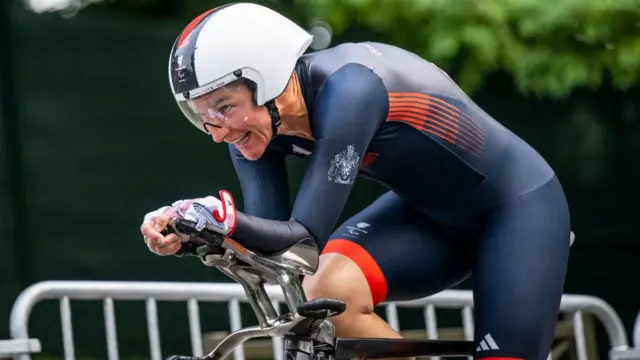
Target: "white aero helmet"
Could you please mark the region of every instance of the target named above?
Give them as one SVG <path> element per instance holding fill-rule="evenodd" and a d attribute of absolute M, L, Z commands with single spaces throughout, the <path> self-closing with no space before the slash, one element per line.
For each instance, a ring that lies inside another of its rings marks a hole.
<path fill-rule="evenodd" d="M 293 73 L 298 58 L 304 53 L 311 43 L 313 38 L 311 34 L 284 16 L 266 7 L 250 3 L 232 3 L 215 8 L 200 15 L 190 22 L 175 41 L 171 51 L 169 66 L 169 78 L 174 96 L 181 110 L 191 123 L 207 134 L 204 117 L 190 106 L 190 100 L 211 92 L 239 79 L 249 80 L 254 92 L 254 100 L 258 106 L 266 105 L 272 115 L 275 129 L 279 122 L 279 116 L 273 100 L 283 93 Z"/>

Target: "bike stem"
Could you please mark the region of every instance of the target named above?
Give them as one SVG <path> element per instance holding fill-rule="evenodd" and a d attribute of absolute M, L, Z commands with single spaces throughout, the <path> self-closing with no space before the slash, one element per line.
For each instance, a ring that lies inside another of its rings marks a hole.
<path fill-rule="evenodd" d="M 264 287 L 266 278 L 278 283 L 284 295 L 286 304 L 290 313 L 293 317 L 297 316 L 298 306 L 307 300 L 299 277 L 279 267 L 272 266 L 268 261 L 255 257 L 241 260 L 251 260 L 252 266 L 261 272 L 260 276 L 252 272 L 246 270 L 239 266 L 235 255 L 229 252 L 221 257 L 215 257 L 205 263 L 210 266 L 214 266 L 237 282 L 242 285 L 248 300 L 261 326 L 267 326 L 273 323 L 278 317 L 277 312 L 268 296 Z"/>
<path fill-rule="evenodd" d="M 248 250 L 235 254 L 233 250 L 228 248 L 223 256 L 217 254 L 203 257 L 203 262 L 209 266 L 214 266 L 231 278 L 242 285 L 248 300 L 257 318 L 259 325 L 239 330 L 232 333 L 220 342 L 215 349 L 203 358 L 207 360 L 218 360 L 223 359 L 244 342 L 254 337 L 280 337 L 285 339 L 285 356 L 289 357 L 293 353 L 297 353 L 296 358 L 300 357 L 309 359 L 313 354 L 313 347 L 315 342 L 322 344 L 333 345 L 335 339 L 333 326 L 328 320 L 308 318 L 300 315 L 297 308 L 307 301 L 301 282 L 300 273 L 312 273 L 307 269 L 301 270 L 288 263 L 286 258 L 282 258 L 280 262 L 257 256 Z M 282 290 L 289 312 L 279 316 L 265 289 L 265 283 L 277 283 Z"/>
<path fill-rule="evenodd" d="M 283 292 L 285 299 L 287 305 L 292 315 L 297 316 L 298 314 L 298 306 L 307 301 L 304 291 L 299 278 L 285 272 L 280 272 L 277 277 L 278 282 Z"/>

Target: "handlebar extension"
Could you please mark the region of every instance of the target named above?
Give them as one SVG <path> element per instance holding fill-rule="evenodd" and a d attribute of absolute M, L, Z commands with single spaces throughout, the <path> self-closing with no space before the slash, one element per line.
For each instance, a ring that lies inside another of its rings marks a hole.
<path fill-rule="evenodd" d="M 340 300 L 329 298 L 318 298 L 313 300 L 307 301 L 301 304 L 297 307 L 297 311 L 301 316 L 314 319 L 324 319 L 330 317 L 336 316 L 342 313 L 346 310 L 346 304 Z"/>
<path fill-rule="evenodd" d="M 224 241 L 224 236 L 208 229 L 197 230 L 194 222 L 182 219 L 177 219 L 173 221 L 173 226 L 169 225 L 160 233 L 165 236 L 172 233 L 175 234 L 177 232 L 195 237 L 201 241 L 190 241 L 183 243 L 180 249 L 175 255 L 178 256 L 191 255 L 198 256 L 205 253 L 213 253 L 224 252 L 222 245 Z"/>

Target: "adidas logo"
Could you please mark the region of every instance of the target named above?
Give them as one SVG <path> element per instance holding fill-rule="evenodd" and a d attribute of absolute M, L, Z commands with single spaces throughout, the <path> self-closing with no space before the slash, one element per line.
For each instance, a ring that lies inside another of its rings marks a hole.
<path fill-rule="evenodd" d="M 481 340 L 479 345 L 476 349 L 476 352 L 478 352 L 490 350 L 498 350 L 499 348 L 498 346 L 490 334 L 486 334 L 483 339 L 484 340 Z"/>

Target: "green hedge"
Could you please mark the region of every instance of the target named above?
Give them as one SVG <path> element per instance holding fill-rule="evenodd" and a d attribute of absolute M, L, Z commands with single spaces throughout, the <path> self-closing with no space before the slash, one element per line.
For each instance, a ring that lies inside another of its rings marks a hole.
<path fill-rule="evenodd" d="M 321 20 L 330 24 L 334 32 L 334 44 L 346 39 L 359 41 L 368 40 L 385 42 L 406 48 L 432 61 L 450 73 L 470 93 L 476 91 L 493 71 L 511 74 L 518 91 L 523 94 L 541 97 L 564 98 L 578 88 L 596 88 L 610 84 L 618 90 L 627 90 L 640 82 L 640 0 L 248 0 L 273 8 L 307 27 L 312 21 Z M 173 19 L 185 24 L 194 17 L 208 9 L 231 1 L 209 0 L 184 0 L 180 2 L 165 0 L 131 0 L 126 2 L 107 2 L 107 8 L 117 9 L 125 13 L 155 19 Z"/>
<path fill-rule="evenodd" d="M 308 17 L 321 19 L 330 24 L 337 36 L 356 26 L 373 29 L 377 34 L 377 40 L 392 43 L 416 52 L 452 72 L 464 88 L 471 92 L 479 87 L 490 72 L 505 71 L 511 74 L 519 91 L 523 93 L 562 98 L 578 87 L 596 88 L 605 83 L 611 83 L 618 89 L 626 90 L 640 80 L 640 0 L 321 0 L 295 0 L 296 4 L 303 7 Z"/>

